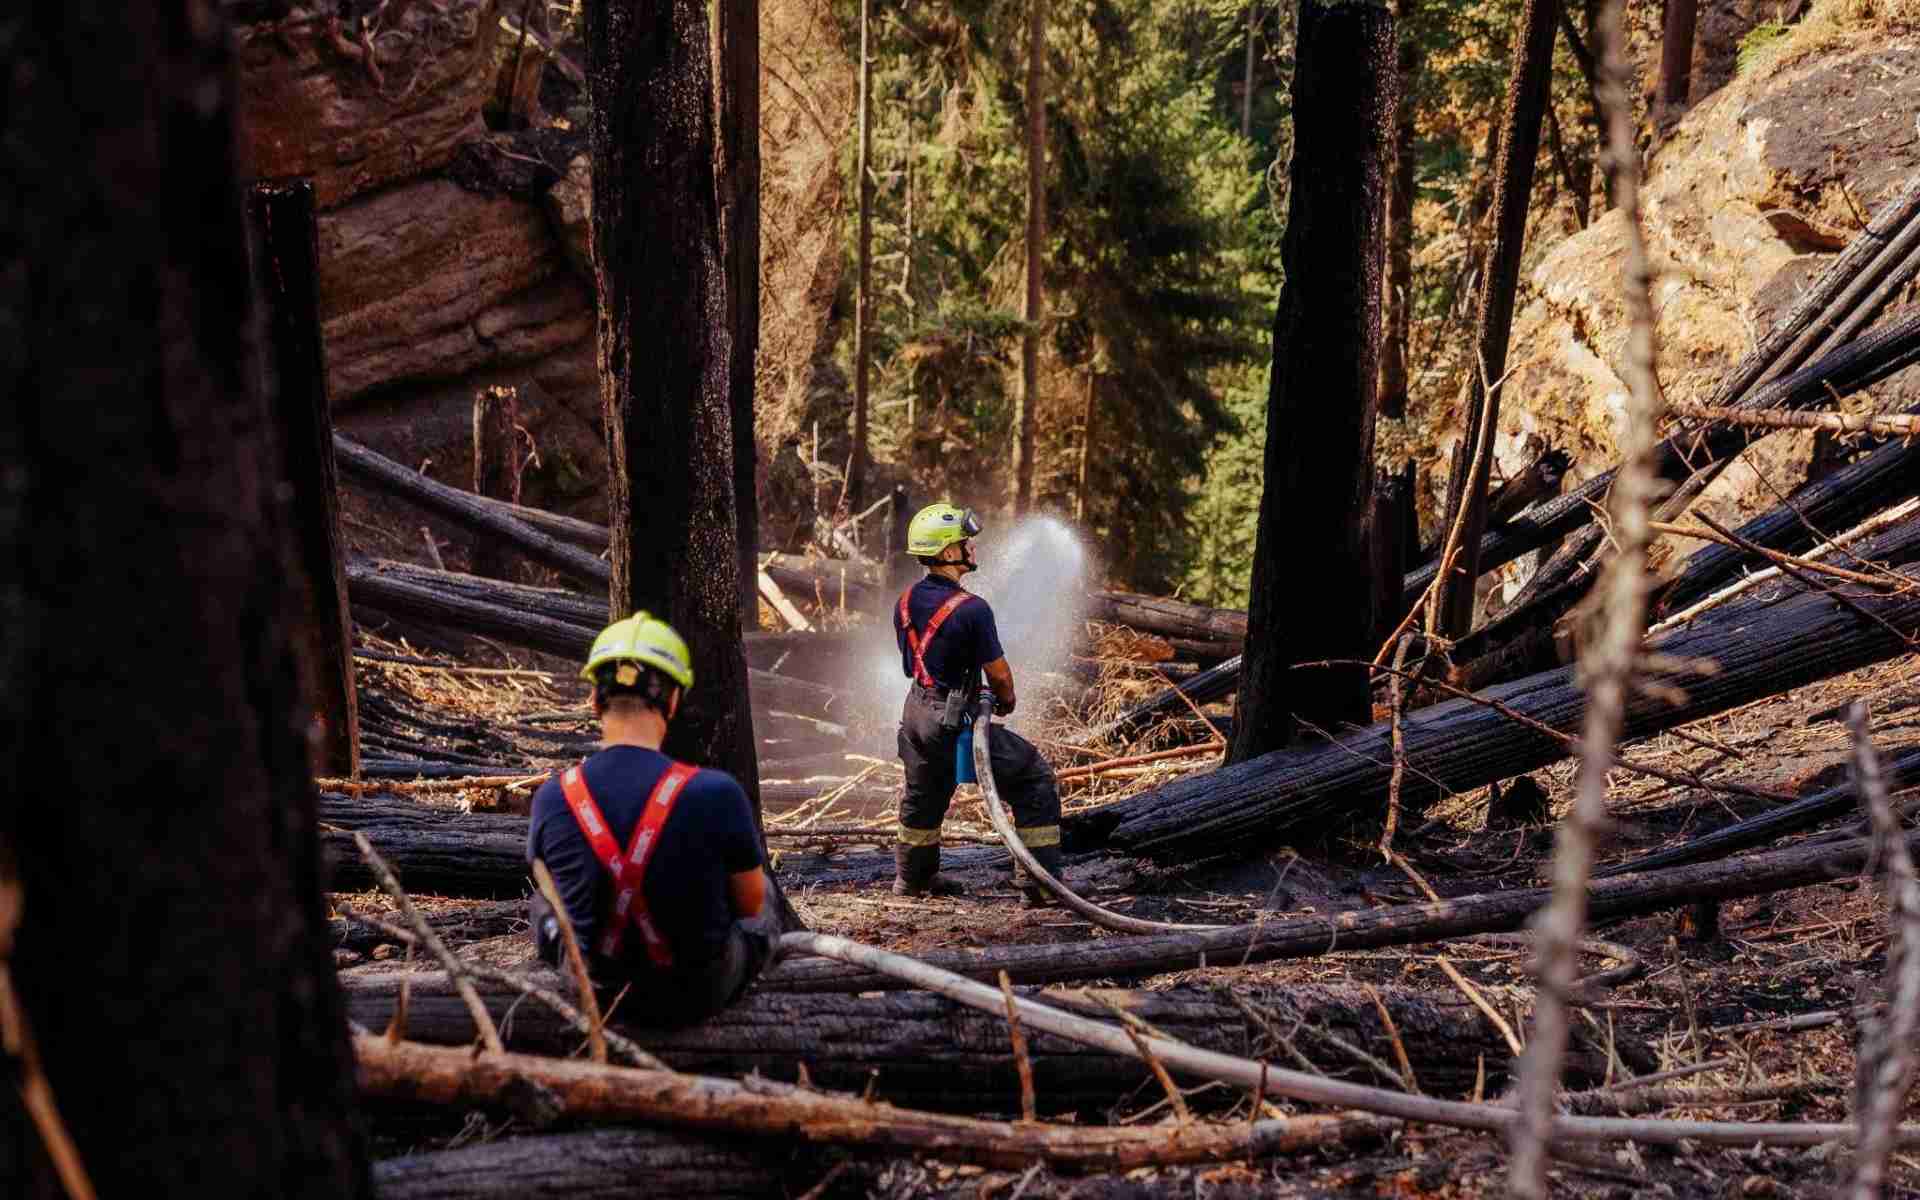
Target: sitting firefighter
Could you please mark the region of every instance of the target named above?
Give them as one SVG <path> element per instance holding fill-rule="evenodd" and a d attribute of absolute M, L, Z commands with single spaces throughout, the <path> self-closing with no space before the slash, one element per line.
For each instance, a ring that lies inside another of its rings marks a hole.
<path fill-rule="evenodd" d="M 996 714 L 1012 714 L 1016 704 L 1014 680 L 1002 648 L 990 604 L 961 587 L 960 578 L 977 568 L 972 541 L 981 528 L 973 511 L 942 502 L 920 509 L 909 526 L 906 553 L 927 567 L 927 575 L 902 593 L 894 617 L 904 673 L 914 681 L 908 691 L 897 739 L 906 781 L 899 812 L 895 892 L 907 896 L 960 894 L 960 884 L 938 874 L 941 825 L 957 785 L 956 747 L 963 729 L 971 726 L 983 676 Z M 996 726 L 990 736 L 991 769 L 1001 797 L 1011 810 L 1018 836 L 1042 866 L 1057 877 L 1061 870 L 1060 803 L 1054 773 L 1031 743 L 1009 730 Z M 1050 897 L 1031 879 L 1021 883 L 1028 905 L 1045 903 Z"/>
<path fill-rule="evenodd" d="M 698 1021 L 736 1001 L 766 964 L 775 936 L 759 840 L 746 795 L 730 774 L 674 762 L 659 749 L 693 676 L 687 645 L 668 624 L 642 612 L 608 626 L 596 639 L 581 675 L 593 685 L 592 704 L 603 730 L 603 749 L 544 783 L 533 798 L 528 841 L 528 861 L 545 860 L 597 984 L 633 985 L 623 1015 L 648 1024 L 674 1025 Z M 538 893 L 531 900 L 534 939 L 543 960 L 565 966 L 560 923 Z"/>

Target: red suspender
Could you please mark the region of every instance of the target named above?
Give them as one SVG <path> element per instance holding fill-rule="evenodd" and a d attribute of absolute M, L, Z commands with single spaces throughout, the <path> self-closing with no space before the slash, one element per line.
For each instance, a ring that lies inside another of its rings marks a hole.
<path fill-rule="evenodd" d="M 671 949 L 650 918 L 642 885 L 658 836 L 688 782 L 697 774 L 699 768 L 672 762 L 651 791 L 626 853 L 622 855 L 589 789 L 580 763 L 566 770 L 561 777 L 563 795 L 595 855 L 612 876 L 617 890 L 598 950 L 605 957 L 617 957 L 627 923 L 640 929 L 650 961 L 659 969 L 673 966 Z"/>
<path fill-rule="evenodd" d="M 933 688 L 938 686 L 925 667 L 924 652 L 944 622 L 960 605 L 973 598 L 971 593 L 958 591 L 940 606 L 930 618 L 924 634 L 916 636 L 910 620 L 909 601 L 912 589 L 910 588 L 899 598 L 898 619 L 913 657 L 915 677 L 922 687 Z"/>

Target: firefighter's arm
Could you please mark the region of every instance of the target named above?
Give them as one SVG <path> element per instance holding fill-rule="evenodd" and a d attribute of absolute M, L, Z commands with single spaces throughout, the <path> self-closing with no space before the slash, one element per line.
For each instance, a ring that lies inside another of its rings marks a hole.
<path fill-rule="evenodd" d="M 739 918 L 753 918 L 760 914 L 764 906 L 767 888 L 766 878 L 760 866 L 746 871 L 730 874 L 728 881 L 729 898 L 734 915 Z"/>
<path fill-rule="evenodd" d="M 994 696 L 994 707 L 997 715 L 1007 715 L 1012 713 L 1016 706 L 1016 697 L 1012 671 L 1006 659 L 1001 657 L 983 666 L 982 671 Z"/>

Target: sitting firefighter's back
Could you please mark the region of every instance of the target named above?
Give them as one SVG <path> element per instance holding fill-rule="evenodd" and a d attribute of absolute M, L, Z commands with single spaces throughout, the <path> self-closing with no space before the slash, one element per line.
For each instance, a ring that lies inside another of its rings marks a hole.
<path fill-rule="evenodd" d="M 622 1005 L 623 1018 L 647 1023 L 676 1024 L 700 1019 L 735 1001 L 766 963 L 772 938 L 760 846 L 747 797 L 730 774 L 674 762 L 658 748 L 693 676 L 684 642 L 664 623 L 642 613 L 612 625 L 599 636 L 582 675 L 594 684 L 593 705 L 603 727 L 604 749 L 543 784 L 533 799 L 527 859 L 545 861 L 597 981 L 615 987 L 631 983 L 633 992 Z M 558 966 L 565 962 L 559 923 L 538 895 L 532 902 L 533 931 L 541 957 Z"/>

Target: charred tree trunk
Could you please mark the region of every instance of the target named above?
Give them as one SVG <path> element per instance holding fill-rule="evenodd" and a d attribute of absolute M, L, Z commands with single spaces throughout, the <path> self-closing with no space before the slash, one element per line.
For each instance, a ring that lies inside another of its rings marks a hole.
<path fill-rule="evenodd" d="M 871 0 L 862 0 L 860 11 L 858 82 L 858 145 L 856 172 L 858 179 L 858 227 L 855 320 L 855 376 L 853 424 L 853 445 L 846 485 L 846 499 L 850 511 L 857 512 L 863 507 L 867 466 L 871 340 L 871 229 L 874 194 L 871 164 L 872 116 Z"/>
<path fill-rule="evenodd" d="M 611 613 L 616 619 L 643 608 L 669 621 L 689 644 L 699 674 L 668 734 L 665 750 L 677 758 L 727 770 L 739 780 L 758 810 L 757 773 L 741 631 L 728 339 L 724 329 L 724 288 L 719 259 L 705 6 L 689 0 L 651 6 L 632 0 L 592 0 L 585 7 L 593 105 L 593 241 L 600 310 L 599 355 L 602 402 L 608 438 L 612 546 Z"/>
<path fill-rule="evenodd" d="M 1363 676 L 1295 672 L 1295 662 L 1330 657 L 1370 657 L 1373 618 L 1365 535 L 1372 495 L 1372 453 L 1381 288 L 1381 227 L 1386 189 L 1384 166 L 1396 91 L 1393 18 L 1378 4 L 1300 0 L 1296 65 L 1292 88 L 1295 140 L 1287 228 L 1281 251 L 1287 279 L 1277 306 L 1263 487 L 1252 575 L 1248 641 L 1236 711 L 1230 761 L 1244 761 L 1286 744 L 1302 719 L 1328 728 L 1369 719 L 1371 699 Z M 1314 573 L 1313 587 L 1298 586 L 1301 570 Z"/>
<path fill-rule="evenodd" d="M 1046 236 L 1045 189 L 1046 136 L 1045 114 L 1046 86 L 1046 45 L 1045 0 L 1028 0 L 1028 57 L 1025 95 L 1026 121 L 1026 156 L 1025 291 L 1022 313 L 1021 383 L 1014 420 L 1016 435 L 1013 459 L 1013 506 L 1016 517 L 1023 514 L 1032 506 L 1038 391 L 1040 324 L 1043 319 L 1043 271 Z"/>
<path fill-rule="evenodd" d="M 12 983 L 77 1152 L 100 1196 L 367 1196 L 366 1153 L 352 1126 L 353 1062 L 326 941 L 306 730 L 313 702 L 302 686 L 283 466 L 249 338 L 254 310 L 235 169 L 231 43 L 217 7 L 76 2 L 13 9 L 0 59 L 10 83 L 0 127 L 12 175 L 0 227 L 0 556 L 0 743 L 8 796 L 24 798 L 57 785 L 57 801 L 0 805 L 0 843 L 18 876 L 24 917 L 11 953 Z M 0 1137 L 0 1193 L 32 1200 L 66 1195 L 34 1134 L 10 1102 Z"/>
<path fill-rule="evenodd" d="M 518 394 L 512 387 L 491 387 L 477 391 L 473 402 L 472 423 L 474 475 L 473 491 L 478 496 L 515 505 L 519 504 L 521 487 L 521 463 L 518 444 Z M 483 533 L 473 539 L 471 553 L 472 574 L 503 579 L 511 578 L 511 560 L 495 539 Z"/>
<path fill-rule="evenodd" d="M 734 493 L 739 565 L 737 581 L 741 619 L 748 630 L 758 626 L 757 563 L 758 531 L 757 450 L 755 415 L 759 334 L 760 238 L 760 0 L 723 0 L 717 6 L 721 164 L 721 211 L 730 351 L 728 389 L 732 434 Z"/>
<path fill-rule="evenodd" d="M 340 531 L 330 411 L 319 322 L 317 236 L 310 182 L 257 183 L 248 193 L 247 208 L 254 239 L 254 276 L 265 304 L 269 345 L 266 357 L 269 402 L 279 434 L 283 476 L 291 489 L 290 520 L 301 592 L 296 639 L 302 644 L 310 673 L 316 724 L 313 765 L 317 773 L 346 777 L 358 772 L 360 749 L 351 649 L 352 641 Z"/>
<path fill-rule="evenodd" d="M 1454 639 L 1471 628 L 1480 563 L 1480 543 L 1487 524 L 1487 495 L 1500 409 L 1500 382 L 1504 374 L 1543 112 L 1548 101 L 1556 14 L 1560 0 L 1525 0 L 1509 81 L 1497 169 L 1493 238 L 1477 307 L 1476 362 L 1471 365 L 1463 434 L 1454 456 L 1441 547 L 1442 562 L 1454 543 L 1459 553 L 1453 573 L 1440 583 L 1438 633 Z"/>
<path fill-rule="evenodd" d="M 1395 420 L 1404 420 L 1409 390 L 1407 364 L 1411 324 L 1413 221 L 1416 139 L 1414 88 L 1422 60 L 1419 48 L 1402 20 L 1397 59 L 1398 89 L 1392 153 L 1392 172 L 1385 205 L 1384 232 L 1386 258 L 1378 401 L 1379 417 Z"/>
<path fill-rule="evenodd" d="M 1666 0 L 1660 67 L 1659 97 L 1663 118 L 1676 116 L 1688 104 L 1697 15 L 1697 0 Z"/>

